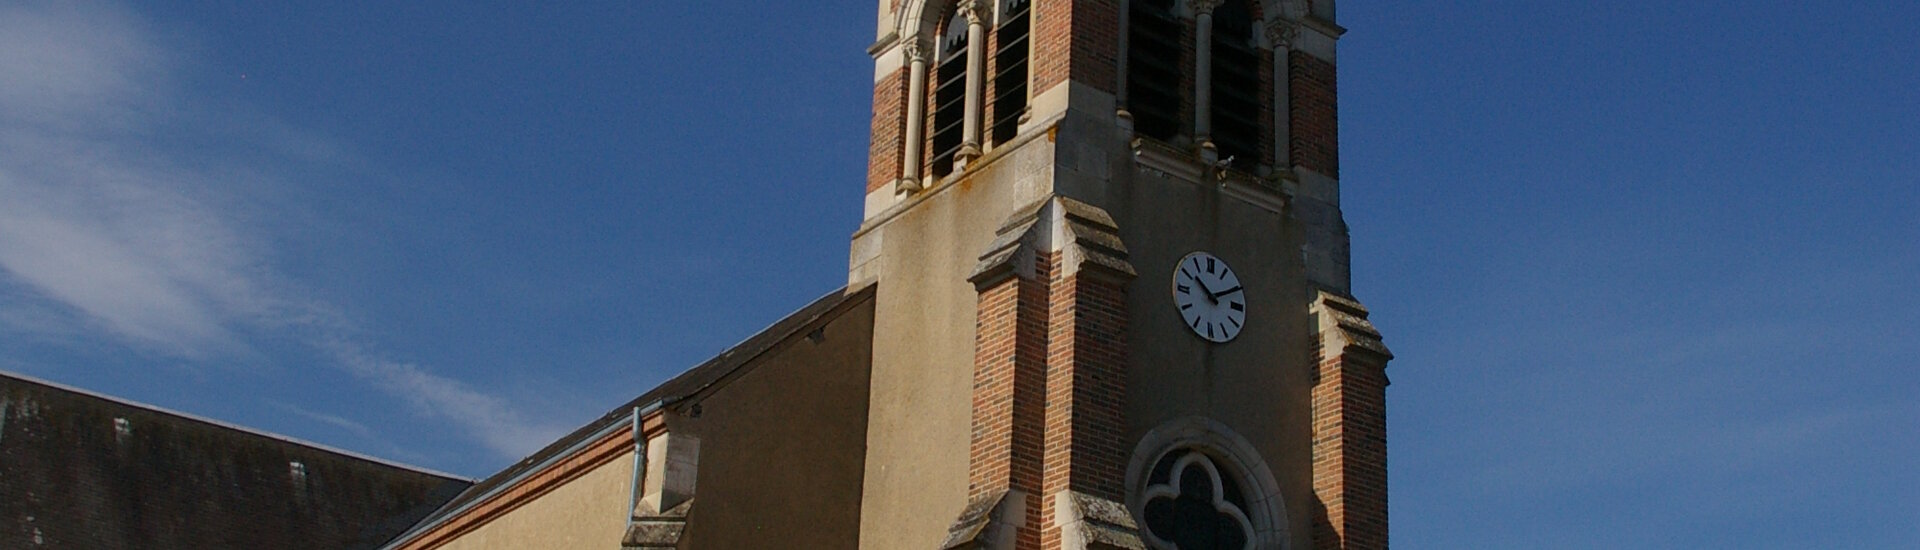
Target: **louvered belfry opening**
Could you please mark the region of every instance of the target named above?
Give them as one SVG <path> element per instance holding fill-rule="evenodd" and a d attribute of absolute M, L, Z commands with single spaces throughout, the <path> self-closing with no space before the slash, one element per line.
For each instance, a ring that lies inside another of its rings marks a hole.
<path fill-rule="evenodd" d="M 1262 57 L 1254 41 L 1254 20 L 1246 0 L 1228 0 L 1214 10 L 1212 18 L 1211 138 L 1222 160 L 1233 158 L 1232 167 L 1250 171 L 1262 161 L 1260 142 L 1261 133 L 1259 68 Z"/>
<path fill-rule="evenodd" d="M 994 91 L 993 116 L 991 137 L 994 144 L 1005 144 L 1016 136 L 1021 118 L 1027 108 L 1029 64 L 1029 42 L 1031 26 L 1031 0 L 1007 0 L 1000 13 L 1000 21 L 995 31 L 995 45 L 993 85 Z"/>
<path fill-rule="evenodd" d="M 1184 50 L 1181 45 L 1183 22 L 1173 11 L 1173 0 L 1131 0 L 1129 10 L 1130 23 L 1127 52 L 1127 110 L 1131 113 L 1136 134 L 1170 142 L 1181 133 L 1180 111 L 1182 102 L 1180 61 Z"/>
<path fill-rule="evenodd" d="M 968 65 L 968 23 L 965 17 L 950 13 L 947 21 L 937 39 L 937 63 L 932 80 L 935 84 L 931 111 L 930 138 L 932 157 L 930 172 L 934 177 L 944 177 L 952 173 L 955 157 L 963 144 L 966 91 L 966 76 Z"/>

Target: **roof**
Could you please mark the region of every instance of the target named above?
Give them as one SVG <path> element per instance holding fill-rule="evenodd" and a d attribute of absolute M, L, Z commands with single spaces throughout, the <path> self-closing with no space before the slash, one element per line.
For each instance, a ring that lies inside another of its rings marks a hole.
<path fill-rule="evenodd" d="M 0 547 L 145 548 L 369 548 L 392 537 L 470 485 L 473 481 L 10 373 L 0 372 L 0 519 Z"/>
<path fill-rule="evenodd" d="M 269 432 L 127 399 L 100 393 L 0 369 L 0 379 L 9 379 L 16 383 L 35 385 L 113 404 L 118 406 L 177 418 L 183 421 L 199 423 L 255 437 L 283 442 L 333 454 L 348 458 L 461 482 L 474 483 L 478 480 L 341 449 L 280 434 Z"/>
<path fill-rule="evenodd" d="M 402 542 L 457 515 L 465 509 L 512 485 L 518 480 L 575 451 L 610 430 L 623 428 L 631 423 L 636 410 L 658 408 L 668 408 L 718 389 L 734 378 L 752 370 L 753 360 L 789 340 L 810 331 L 871 299 L 876 291 L 873 285 L 850 293 L 845 287 L 835 290 L 779 320 L 761 331 L 712 358 L 659 385 L 548 445 L 504 470 L 486 478 L 459 495 L 389 543 Z"/>

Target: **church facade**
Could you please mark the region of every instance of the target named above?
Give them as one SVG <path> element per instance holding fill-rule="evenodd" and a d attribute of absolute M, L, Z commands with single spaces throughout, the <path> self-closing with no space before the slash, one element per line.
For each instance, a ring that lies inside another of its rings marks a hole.
<path fill-rule="evenodd" d="M 1334 0 L 878 0 L 871 148 L 862 224 L 851 238 L 848 283 L 736 347 L 643 395 L 468 490 L 385 546 L 397 549 L 531 548 L 1194 549 L 1385 549 L 1388 541 L 1385 402 L 1387 350 L 1350 287 L 1347 232 L 1340 207 L 1336 80 L 1338 27 Z"/>

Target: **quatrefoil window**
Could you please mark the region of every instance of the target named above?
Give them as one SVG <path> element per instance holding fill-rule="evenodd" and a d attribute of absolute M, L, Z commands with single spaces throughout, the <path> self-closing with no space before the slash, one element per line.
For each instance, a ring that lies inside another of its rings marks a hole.
<path fill-rule="evenodd" d="M 1246 502 L 1238 483 L 1231 478 L 1222 476 L 1219 469 L 1209 457 L 1199 452 L 1171 452 L 1159 461 L 1149 478 L 1150 483 L 1144 494 L 1146 502 L 1144 513 L 1147 539 L 1157 547 L 1173 550 L 1253 550 L 1255 539 L 1254 527 L 1245 512 Z"/>

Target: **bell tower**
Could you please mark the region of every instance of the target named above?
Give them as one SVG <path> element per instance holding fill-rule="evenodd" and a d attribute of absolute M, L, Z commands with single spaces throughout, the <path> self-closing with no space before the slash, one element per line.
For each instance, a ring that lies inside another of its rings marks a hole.
<path fill-rule="evenodd" d="M 871 145 L 863 222 L 851 241 L 849 288 L 875 287 L 875 322 L 860 537 L 862 549 L 1035 549 L 1132 548 L 1385 549 L 1387 545 L 1385 366 L 1392 357 L 1350 289 L 1347 230 L 1340 209 L 1335 53 L 1339 36 L 1334 0 L 879 0 Z"/>

